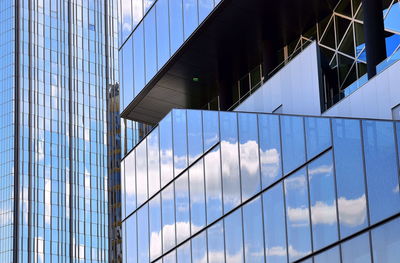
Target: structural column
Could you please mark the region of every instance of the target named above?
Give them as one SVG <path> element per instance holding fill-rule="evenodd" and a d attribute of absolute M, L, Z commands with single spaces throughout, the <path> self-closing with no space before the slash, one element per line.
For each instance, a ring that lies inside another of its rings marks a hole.
<path fill-rule="evenodd" d="M 376 75 L 376 66 L 386 58 L 386 49 L 384 31 L 384 25 L 382 7 L 382 0 L 362 0 L 362 5 L 364 16 L 364 30 L 366 50 L 367 64 L 367 71 L 369 79 Z"/>

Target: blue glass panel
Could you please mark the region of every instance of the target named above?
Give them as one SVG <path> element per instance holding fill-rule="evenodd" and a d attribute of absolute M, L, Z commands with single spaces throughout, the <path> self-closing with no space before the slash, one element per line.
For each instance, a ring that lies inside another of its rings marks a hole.
<path fill-rule="evenodd" d="M 191 246 L 190 241 L 187 241 L 187 242 L 177 248 L 177 263 L 191 263 Z"/>
<path fill-rule="evenodd" d="M 400 258 L 400 218 L 397 218 L 387 223 L 372 230 L 372 234 L 371 236 L 372 240 L 373 258 L 374 263 L 381 263 L 398 262 Z"/>
<path fill-rule="evenodd" d="M 367 226 L 367 212 L 363 163 L 360 121 L 347 119 L 332 119 L 333 140 L 337 189 L 337 199 L 339 217 L 339 221 L 341 237 L 345 237 L 350 235 Z"/>
<path fill-rule="evenodd" d="M 197 231 L 205 225 L 206 218 L 205 215 L 205 194 L 204 177 L 203 158 L 189 169 L 190 191 L 190 198 L 191 220 L 191 230 L 192 234 L 196 233 Z"/>
<path fill-rule="evenodd" d="M 171 55 L 174 54 L 181 45 L 183 42 L 183 17 L 182 0 L 169 0 L 169 5 L 170 27 L 170 35 L 171 51 Z"/>
<path fill-rule="evenodd" d="M 161 187 L 165 186 L 169 182 L 173 179 L 173 164 L 172 141 L 172 118 L 170 113 L 159 123 L 160 135 L 160 151 L 161 173 Z"/>
<path fill-rule="evenodd" d="M 206 262 L 207 260 L 207 251 L 206 236 L 206 232 L 204 231 L 192 239 L 192 262 L 195 263 L 199 263 Z"/>
<path fill-rule="evenodd" d="M 135 166 L 136 168 L 135 161 L 135 153 L 133 150 L 124 160 L 124 165 L 125 165 L 124 169 L 125 175 L 125 205 L 126 203 L 125 211 L 126 215 L 128 215 L 133 212 L 136 208 L 136 173 Z"/>
<path fill-rule="evenodd" d="M 149 197 L 150 197 L 154 194 L 160 189 L 160 167 L 159 162 L 160 164 L 159 147 L 159 129 L 158 127 L 152 131 L 147 138 L 148 149 L 147 153 L 148 165 L 148 175 L 149 193 Z"/>
<path fill-rule="evenodd" d="M 134 63 L 134 87 L 135 91 L 134 95 L 137 96 L 142 89 L 144 88 L 145 84 L 145 70 L 144 65 L 145 65 L 144 42 L 144 35 L 143 24 L 141 24 L 135 29 L 135 33 L 133 36 L 133 47 L 134 53 L 133 51 Z"/>
<path fill-rule="evenodd" d="M 302 117 L 286 116 L 281 116 L 281 132 L 282 142 L 283 162 L 284 174 L 287 174 L 295 169 L 301 165 L 305 162 L 305 151 L 304 134 L 303 119 Z"/>
<path fill-rule="evenodd" d="M 242 195 L 242 201 L 245 201 L 256 193 L 260 191 L 261 187 L 260 173 L 258 137 L 257 120 L 257 116 L 258 115 L 254 114 L 238 113 L 239 127 L 239 143 L 240 161 L 241 173 Z"/>
<path fill-rule="evenodd" d="M 274 263 L 282 263 L 287 262 L 286 235 L 285 212 L 283 196 L 283 190 L 282 185 L 283 184 L 279 183 L 264 193 L 263 198 L 264 224 L 265 246 L 266 256 L 267 262 Z"/>
<path fill-rule="evenodd" d="M 137 235 L 136 218 L 136 214 L 134 214 L 128 218 L 124 223 L 126 229 L 125 230 L 125 238 L 127 238 L 123 241 L 125 242 L 125 247 L 126 263 L 136 263 L 137 261 L 137 245 L 138 247 L 137 240 Z"/>
<path fill-rule="evenodd" d="M 285 180 L 286 211 L 287 219 L 287 227 L 289 260 L 293 261 L 305 256 L 311 252 L 310 220 L 309 214 L 308 195 L 308 190 L 306 170 L 303 168 Z"/>
<path fill-rule="evenodd" d="M 187 119 L 188 125 L 187 123 L 188 135 L 188 146 L 189 164 L 193 163 L 196 160 L 202 155 L 203 151 L 202 117 L 202 112 L 198 110 L 187 110 Z"/>
<path fill-rule="evenodd" d="M 336 196 L 335 192 L 333 168 L 332 153 L 329 151 L 311 163 L 308 167 L 308 171 L 310 192 L 311 215 L 314 250 L 318 250 L 338 240 L 338 230 L 336 208 Z"/>
<path fill-rule="evenodd" d="M 137 183 L 137 205 L 139 206 L 147 200 L 148 196 L 148 180 L 147 175 L 148 177 L 147 170 L 147 140 L 145 139 L 137 146 L 136 151 L 136 171 L 137 179 L 136 177 Z"/>
<path fill-rule="evenodd" d="M 175 240 L 175 216 L 174 193 L 174 184 L 171 184 L 165 188 L 161 193 L 162 201 L 162 221 L 163 231 L 162 236 L 163 252 L 167 251 L 174 247 L 176 243 Z"/>
<path fill-rule="evenodd" d="M 184 33 L 185 39 L 187 39 L 197 27 L 198 25 L 198 7 L 197 0 L 185 0 L 184 5 Z"/>
<path fill-rule="evenodd" d="M 187 133 L 186 114 L 186 110 L 172 110 L 173 127 L 174 161 L 174 175 L 176 176 L 180 174 L 187 166 Z"/>
<path fill-rule="evenodd" d="M 220 121 L 221 129 L 220 127 L 221 137 L 221 159 L 222 171 L 223 189 L 224 211 L 225 213 L 236 207 L 241 201 L 240 182 L 238 147 L 238 140 L 237 117 L 237 113 L 225 112 L 220 112 Z"/>
<path fill-rule="evenodd" d="M 326 149 L 331 146 L 330 122 L 329 119 L 323 118 L 317 118 L 305 117 L 306 138 L 307 158 L 310 159 L 314 157 Z"/>
<path fill-rule="evenodd" d="M 399 190 L 398 167 L 394 137 L 393 122 L 368 121 L 363 121 L 363 130 L 365 162 L 367 179 L 368 193 L 368 200 L 371 225 L 400 211 L 400 199 Z"/>
<path fill-rule="evenodd" d="M 190 223 L 189 200 L 189 184 L 188 173 L 186 172 L 175 180 L 175 190 L 176 222 L 176 230 L 177 244 L 189 237 L 190 233 Z"/>
<path fill-rule="evenodd" d="M 336 246 L 315 256 L 314 259 L 314 263 L 336 263 L 341 262 L 340 255 L 340 251 L 339 246 Z"/>
<path fill-rule="evenodd" d="M 138 236 L 138 263 L 148 263 L 149 261 L 149 237 L 148 212 L 148 208 L 147 204 L 146 204 L 138 210 L 137 215 L 137 220 L 138 226 L 137 230 Z M 129 233 L 126 234 L 129 235 Z"/>
<path fill-rule="evenodd" d="M 369 238 L 369 234 L 365 233 L 350 240 L 343 243 L 341 247 L 342 249 L 342 262 L 345 263 L 366 263 L 371 262 L 370 245 Z"/>
<path fill-rule="evenodd" d="M 200 23 L 204 20 L 213 9 L 214 7 L 214 1 L 212 0 L 198 0 L 199 2 L 199 19 Z"/>
<path fill-rule="evenodd" d="M 122 73 L 121 86 L 120 88 L 123 90 L 124 96 L 122 96 L 122 101 L 123 109 L 127 107 L 134 97 L 134 88 L 133 77 L 132 73 L 134 69 L 133 66 L 133 38 L 129 38 L 128 40 L 123 47 L 121 51 L 122 55 L 121 68 Z"/>
<path fill-rule="evenodd" d="M 203 124 L 204 144 L 204 151 L 207 151 L 219 141 L 219 127 L 218 112 L 214 111 L 203 111 Z"/>
<path fill-rule="evenodd" d="M 162 254 L 161 233 L 161 207 L 160 194 L 159 194 L 150 200 L 149 205 L 149 213 L 150 241 L 150 261 L 154 260 Z"/>
<path fill-rule="evenodd" d="M 281 157 L 280 129 L 279 124 L 279 116 L 275 115 L 260 114 L 258 116 L 260 153 L 261 171 L 262 187 L 265 188 L 282 176 Z"/>
<path fill-rule="evenodd" d="M 157 71 L 157 56 L 156 25 L 155 8 L 152 8 L 146 16 L 144 20 L 145 50 L 145 61 L 146 71 L 145 76 L 146 74 L 146 83 L 150 81 L 153 77 Z"/>
<path fill-rule="evenodd" d="M 205 156 L 204 160 L 206 189 L 207 223 L 211 223 L 222 215 L 222 190 L 221 177 L 220 156 L 220 152 L 219 147 L 216 147 Z"/>
<path fill-rule="evenodd" d="M 225 262 L 224 253 L 224 238 L 223 223 L 224 222 L 220 221 L 219 222 L 213 225 L 209 228 L 207 229 L 208 251 L 208 263 L 221 263 Z"/>
<path fill-rule="evenodd" d="M 243 208 L 243 219 L 244 237 L 245 257 L 245 261 L 255 263 L 261 263 L 265 261 L 264 250 L 263 228 L 262 213 L 262 209 L 261 198 L 258 197 L 245 205 Z"/>
<path fill-rule="evenodd" d="M 226 263 L 239 263 L 244 262 L 243 253 L 243 247 L 242 224 L 242 220 L 241 209 L 240 209 L 227 216 L 224 220 L 225 245 L 226 246 L 225 251 L 225 255 Z"/>
<path fill-rule="evenodd" d="M 161 69 L 170 57 L 170 53 L 169 24 L 169 17 L 168 0 L 158 0 L 156 4 L 156 12 L 157 34 L 157 47 L 158 65 L 158 69 Z"/>

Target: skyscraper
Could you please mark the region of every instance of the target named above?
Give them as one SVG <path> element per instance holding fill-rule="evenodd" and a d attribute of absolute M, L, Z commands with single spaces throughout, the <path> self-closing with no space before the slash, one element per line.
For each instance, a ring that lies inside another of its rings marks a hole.
<path fill-rule="evenodd" d="M 400 67 L 400 2 L 396 0 L 284 0 L 278 1 L 256 0 L 132 0 L 121 1 L 119 21 L 119 73 L 121 117 L 125 120 L 152 125 L 152 130 L 132 145 L 131 150 L 122 156 L 121 169 L 122 239 L 123 260 L 127 263 L 172 263 L 345 262 L 397 262 L 400 255 L 399 130 L 400 92 L 398 88 Z"/>
<path fill-rule="evenodd" d="M 1 56 L 1 123 L 2 127 L 1 160 L 1 227 L 0 262 L 104 262 L 109 260 L 108 228 L 107 121 L 106 101 L 108 85 L 115 83 L 117 70 L 117 32 L 114 28 L 117 23 L 117 1 L 45 0 L 4 0 L 0 5 L 1 28 L 0 50 Z"/>

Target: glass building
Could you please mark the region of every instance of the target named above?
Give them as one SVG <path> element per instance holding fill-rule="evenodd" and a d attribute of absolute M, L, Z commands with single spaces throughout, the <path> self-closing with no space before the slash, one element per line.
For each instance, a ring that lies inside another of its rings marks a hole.
<path fill-rule="evenodd" d="M 400 196 L 399 187 L 400 91 L 397 86 L 400 80 L 400 4 L 399 0 L 348 0 L 304 1 L 226 0 L 121 0 L 118 11 L 119 83 L 121 127 L 136 127 L 130 134 L 124 133 L 120 168 L 122 261 L 126 263 L 204 263 L 375 262 L 396 263 L 400 257 Z"/>

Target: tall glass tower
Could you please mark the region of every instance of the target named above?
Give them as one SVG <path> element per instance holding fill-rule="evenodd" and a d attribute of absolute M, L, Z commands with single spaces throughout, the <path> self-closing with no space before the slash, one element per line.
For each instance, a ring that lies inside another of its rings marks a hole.
<path fill-rule="evenodd" d="M 108 262 L 108 220 L 107 131 L 107 86 L 115 82 L 116 70 L 115 65 L 117 33 L 114 29 L 117 17 L 115 0 L 96 1 L 68 0 L 3 0 L 0 5 L 1 33 L 0 41 L 1 139 L 0 262 Z"/>

